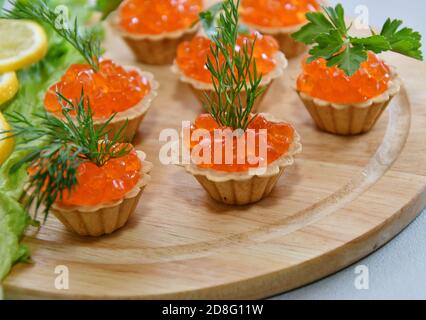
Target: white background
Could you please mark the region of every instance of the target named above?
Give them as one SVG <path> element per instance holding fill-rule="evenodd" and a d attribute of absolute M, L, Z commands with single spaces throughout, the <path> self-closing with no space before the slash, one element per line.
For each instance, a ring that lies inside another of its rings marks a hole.
<path fill-rule="evenodd" d="M 397 237 L 384 247 L 360 262 L 334 275 L 308 286 L 280 296 L 275 299 L 426 299 L 426 211 Z M 375 26 L 382 26 L 387 17 L 402 19 L 405 24 L 420 32 L 426 38 L 426 0 L 342 0 L 329 2 L 335 4 L 340 1 L 345 7 L 349 16 L 356 16 L 354 8 L 358 5 L 366 5 L 369 9 L 370 23 Z M 355 288 L 354 283 L 356 276 L 355 267 L 360 264 L 366 265 L 369 269 L 370 289 L 360 291 Z M 425 39 L 422 44 L 425 45 Z"/>

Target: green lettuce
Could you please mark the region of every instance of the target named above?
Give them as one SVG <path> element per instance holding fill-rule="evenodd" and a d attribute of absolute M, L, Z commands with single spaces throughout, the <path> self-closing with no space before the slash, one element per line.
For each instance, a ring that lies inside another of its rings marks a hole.
<path fill-rule="evenodd" d="M 117 7 L 121 4 L 122 0 L 97 0 L 96 3 L 96 7 L 102 14 L 102 18 L 106 18 L 110 13 L 117 9 Z"/>
<path fill-rule="evenodd" d="M 22 197 L 24 186 L 27 176 L 25 167 L 11 175 L 10 168 L 27 154 L 26 146 L 41 143 L 35 141 L 25 144 L 18 139 L 16 148 L 10 157 L 0 166 L 0 282 L 3 280 L 15 263 L 28 260 L 29 253 L 26 247 L 20 244 L 26 228 L 31 220 L 28 214 L 20 204 L 18 200 Z M 3 108 L 6 118 L 8 113 L 19 112 L 31 118 L 35 112 L 43 110 L 43 97 L 48 88 L 60 78 L 69 65 L 78 62 L 82 62 L 82 58 L 75 49 L 49 29 L 45 28 L 49 41 L 49 49 L 45 58 L 38 63 L 24 70 L 17 72 L 20 83 L 20 90 L 16 97 Z M 80 23 L 89 21 L 93 11 L 86 0 L 52 0 L 48 2 L 49 6 L 66 5 L 73 16 L 78 16 Z M 0 9 L 4 1 L 0 0 Z"/>

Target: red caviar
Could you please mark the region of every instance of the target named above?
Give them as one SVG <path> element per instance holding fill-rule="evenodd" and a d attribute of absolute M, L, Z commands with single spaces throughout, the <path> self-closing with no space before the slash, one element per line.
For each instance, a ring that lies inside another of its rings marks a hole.
<path fill-rule="evenodd" d="M 71 192 L 65 191 L 62 200 L 58 199 L 57 202 L 60 206 L 94 206 L 118 201 L 123 199 L 124 196 L 136 186 L 140 179 L 142 164 L 136 152 L 133 148 L 130 153 L 120 158 L 112 159 L 108 160 L 104 165 L 100 167 L 91 162 L 83 162 L 79 167 L 77 171 L 77 184 Z"/>
<path fill-rule="evenodd" d="M 205 37 L 197 36 L 190 41 L 186 41 L 180 44 L 178 49 L 176 61 L 179 67 L 185 75 L 196 80 L 207 83 L 212 83 L 212 76 L 206 65 L 209 56 L 214 61 L 210 48 L 211 40 Z M 258 36 L 254 47 L 254 51 L 253 55 L 256 60 L 257 68 L 259 74 L 266 74 L 272 71 L 276 66 L 277 62 L 274 57 L 278 50 L 279 49 L 277 41 L 271 36 L 266 36 L 256 33 L 256 34 L 246 35 L 239 35 L 237 45 L 241 48 L 246 41 L 253 41 L 256 35 Z"/>
<path fill-rule="evenodd" d="M 310 96 L 331 102 L 344 104 L 351 103 L 360 103 L 380 95 L 388 89 L 388 85 L 391 75 L 390 68 L 371 51 L 368 55 L 368 60 L 362 64 L 360 69 L 354 75 L 350 76 L 346 75 L 342 70 L 336 67 L 327 67 L 324 59 L 319 59 L 311 63 L 303 62 L 303 72 L 299 77 L 297 83 L 298 89 Z"/>
<path fill-rule="evenodd" d="M 125 30 L 132 33 L 147 34 L 153 35 L 190 28 L 194 22 L 198 19 L 198 14 L 203 9 L 202 0 L 128 0 L 123 3 L 120 12 L 120 26 Z"/>
<path fill-rule="evenodd" d="M 269 164 L 275 161 L 287 153 L 294 139 L 295 131 L 291 125 L 283 122 L 274 122 L 268 121 L 263 115 L 257 115 L 255 119 L 249 124 L 248 128 L 239 139 L 245 139 L 245 143 L 249 143 L 248 130 L 253 130 L 255 136 L 255 140 L 254 150 L 248 146 L 246 147 L 244 164 L 238 162 L 238 151 L 237 136 L 233 137 L 232 151 L 233 159 L 233 163 L 226 163 L 226 146 L 224 137 L 219 143 L 222 147 L 222 163 L 214 163 L 214 154 L 215 150 L 214 133 L 215 129 L 220 129 L 224 130 L 228 128 L 222 127 L 214 120 L 210 114 L 200 114 L 196 120 L 192 128 L 193 133 L 195 129 L 204 129 L 210 131 L 210 138 L 208 140 L 201 138 L 199 142 L 191 142 L 191 151 L 197 146 L 204 145 L 201 150 L 210 150 L 211 163 L 202 163 L 197 165 L 201 168 L 212 169 L 217 171 L 232 172 L 243 172 L 253 168 L 257 168 L 262 162 Z M 261 129 L 266 129 L 267 136 L 266 159 L 261 159 L 262 156 L 259 151 Z M 249 160 L 249 156 L 259 157 L 257 163 Z M 200 156 L 203 156 L 203 151 L 201 151 Z M 250 153 L 250 151 L 254 151 L 254 154 Z"/>
<path fill-rule="evenodd" d="M 104 117 L 108 117 L 115 113 L 125 111 L 134 106 L 144 98 L 151 89 L 148 79 L 144 78 L 135 70 L 128 71 L 110 60 L 101 60 L 98 72 L 94 71 L 88 64 L 75 64 L 70 67 L 62 77 L 59 83 L 52 85 L 46 95 L 44 101 L 45 106 L 48 111 L 55 113 L 61 113 L 61 106 L 56 95 L 57 90 L 65 97 L 73 102 L 74 104 L 80 100 L 83 87 L 85 95 L 88 99 L 95 118 Z"/>
<path fill-rule="evenodd" d="M 306 22 L 306 13 L 319 10 L 320 6 L 317 0 L 243 0 L 241 4 L 240 14 L 243 21 L 249 24 L 266 27 L 287 27 L 301 24 Z"/>

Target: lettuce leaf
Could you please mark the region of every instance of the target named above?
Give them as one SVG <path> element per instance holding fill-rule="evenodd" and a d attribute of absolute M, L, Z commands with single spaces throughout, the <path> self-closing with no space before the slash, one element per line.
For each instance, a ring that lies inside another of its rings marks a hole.
<path fill-rule="evenodd" d="M 28 252 L 27 248 L 19 244 L 20 236 L 24 232 L 29 220 L 29 216 L 17 201 L 0 192 L 0 255 L 0 279 L 4 278 L 14 263 L 28 256 Z"/>
<path fill-rule="evenodd" d="M 27 176 L 25 167 L 15 173 L 10 174 L 10 168 L 20 159 L 27 154 L 25 146 L 18 138 L 17 147 L 7 161 L 0 166 L 0 283 L 9 272 L 14 263 L 27 260 L 29 253 L 26 247 L 20 244 L 26 228 L 31 220 L 28 214 L 20 204 L 19 200 L 23 193 L 24 186 Z M 43 97 L 47 89 L 60 78 L 69 65 L 83 61 L 78 52 L 63 39 L 59 37 L 49 28 L 45 27 L 49 40 L 49 49 L 45 58 L 38 63 L 24 70 L 17 72 L 20 83 L 20 90 L 16 97 L 7 105 L 3 111 L 7 119 L 7 113 L 19 112 L 30 118 L 35 112 L 43 110 Z M 47 3 L 52 7 L 59 5 L 66 5 L 73 16 L 78 16 L 80 23 L 90 21 L 93 11 L 86 0 L 52 0 Z M 4 1 L 0 0 L 0 9 Z M 28 142 L 32 145 L 40 142 Z"/>
<path fill-rule="evenodd" d="M 99 10 L 102 14 L 102 18 L 104 19 L 112 12 L 117 9 L 117 7 L 121 4 L 122 0 L 97 0 L 96 3 L 96 9 Z"/>

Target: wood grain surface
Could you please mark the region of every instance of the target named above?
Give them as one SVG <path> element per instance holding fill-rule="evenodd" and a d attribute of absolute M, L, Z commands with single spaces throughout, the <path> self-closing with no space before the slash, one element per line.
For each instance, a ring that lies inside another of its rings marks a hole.
<path fill-rule="evenodd" d="M 91 298 L 148 299 L 171 298 L 181 299 L 202 298 L 263 298 L 301 286 L 331 274 L 359 260 L 390 240 L 412 221 L 426 204 L 426 64 L 389 54 L 386 59 L 397 68 L 406 86 L 370 133 L 353 137 L 338 137 L 318 131 L 296 94 L 291 88 L 299 69 L 299 60 L 292 61 L 284 76 L 274 83 L 260 109 L 292 122 L 301 134 L 304 151 L 296 160 L 296 165 L 283 176 L 271 196 L 257 204 L 245 207 L 232 207 L 219 204 L 211 200 L 195 179 L 179 167 L 160 165 L 158 154 L 161 147 L 159 132 L 165 128 L 180 128 L 182 120 L 193 120 L 202 109 L 189 88 L 178 82 L 169 67 L 142 67 L 154 73 L 161 85 L 160 92 L 140 129 L 136 145 L 148 154 L 148 159 L 155 164 L 150 185 L 146 188 L 135 214 L 125 228 L 109 236 L 94 239 L 75 236 L 69 232 L 52 216 L 38 234 L 27 235 L 25 242 L 32 249 L 34 264 L 19 264 L 4 283 L 8 298 Z M 123 42 L 109 34 L 107 44 L 107 55 L 126 65 L 135 63 L 132 55 Z M 69 267 L 70 290 L 57 290 L 54 286 L 56 275 L 54 271 L 59 264 Z"/>

